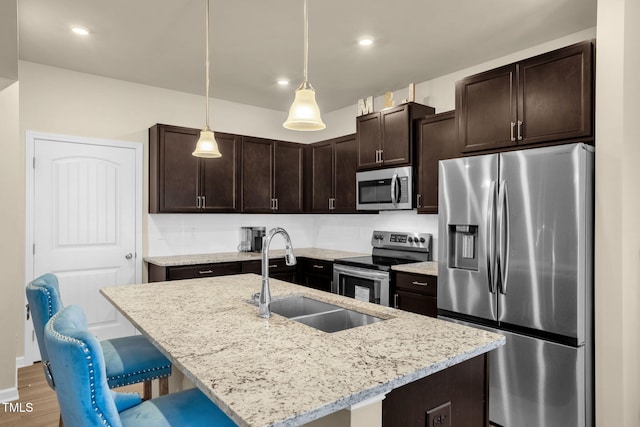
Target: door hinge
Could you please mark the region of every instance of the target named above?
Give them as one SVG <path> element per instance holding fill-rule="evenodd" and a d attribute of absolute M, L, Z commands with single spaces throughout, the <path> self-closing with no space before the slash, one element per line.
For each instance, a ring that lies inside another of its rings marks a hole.
<path fill-rule="evenodd" d="M 32 254 L 35 255 L 36 251 L 35 246 L 35 242 L 32 246 Z"/>
<path fill-rule="evenodd" d="M 36 159 L 37 158 L 33 157 L 33 163 L 32 161 L 33 167 L 34 170 L 36 166 Z"/>

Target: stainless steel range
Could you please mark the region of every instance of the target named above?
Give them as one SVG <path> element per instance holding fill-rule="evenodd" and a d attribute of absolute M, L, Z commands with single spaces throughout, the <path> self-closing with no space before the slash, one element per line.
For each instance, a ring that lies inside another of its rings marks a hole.
<path fill-rule="evenodd" d="M 392 306 L 393 285 L 391 281 L 391 266 L 432 260 L 431 259 L 432 235 L 425 233 L 378 231 L 374 231 L 371 239 L 372 251 L 372 256 L 353 257 L 334 260 L 332 292 L 357 299 L 387 306 Z"/>

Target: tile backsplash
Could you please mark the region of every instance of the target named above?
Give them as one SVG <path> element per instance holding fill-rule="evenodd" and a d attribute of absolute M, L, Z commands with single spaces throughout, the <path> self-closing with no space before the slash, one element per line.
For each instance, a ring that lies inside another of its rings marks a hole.
<path fill-rule="evenodd" d="M 240 226 L 264 226 L 267 230 L 277 226 L 285 228 L 291 236 L 294 247 L 315 247 L 367 253 L 371 251 L 370 241 L 373 230 L 406 231 L 426 232 L 433 234 L 433 260 L 437 259 L 437 215 L 418 215 L 413 211 L 387 211 L 377 214 L 355 214 L 351 215 L 327 214 L 292 215 L 282 214 L 254 214 L 156 214 L 148 216 L 148 256 L 156 256 L 236 251 L 240 242 Z M 279 249 L 284 248 L 284 239 L 275 236 L 271 247 Z"/>

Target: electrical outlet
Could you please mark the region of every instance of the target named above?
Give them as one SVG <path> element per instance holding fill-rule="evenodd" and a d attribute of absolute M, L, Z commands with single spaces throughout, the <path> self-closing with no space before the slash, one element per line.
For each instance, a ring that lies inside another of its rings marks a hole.
<path fill-rule="evenodd" d="M 451 427 L 451 402 L 447 402 L 439 406 L 431 409 L 427 411 L 426 416 L 426 427 Z"/>

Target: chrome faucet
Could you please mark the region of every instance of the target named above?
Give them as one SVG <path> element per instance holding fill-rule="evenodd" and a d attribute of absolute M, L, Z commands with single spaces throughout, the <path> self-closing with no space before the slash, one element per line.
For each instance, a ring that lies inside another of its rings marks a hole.
<path fill-rule="evenodd" d="M 272 229 L 263 237 L 262 246 L 262 273 L 261 290 L 259 298 L 259 317 L 266 318 L 271 317 L 270 307 L 271 299 L 269 283 L 269 258 L 268 254 L 271 241 L 274 236 L 278 234 L 282 234 L 286 241 L 285 252 L 285 261 L 286 265 L 291 266 L 296 264 L 296 258 L 293 252 L 293 248 L 289 234 L 283 228 L 277 227 Z"/>

